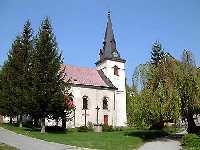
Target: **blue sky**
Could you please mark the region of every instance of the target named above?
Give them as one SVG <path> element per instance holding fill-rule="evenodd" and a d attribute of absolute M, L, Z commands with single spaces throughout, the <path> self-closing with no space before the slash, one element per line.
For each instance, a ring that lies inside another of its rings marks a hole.
<path fill-rule="evenodd" d="M 42 20 L 46 15 L 51 18 L 59 47 L 63 54 L 65 64 L 73 64 L 78 66 L 95 67 L 95 63 L 98 58 L 99 50 L 102 46 L 107 19 L 107 11 L 110 9 L 117 46 L 121 56 L 127 60 L 126 65 L 126 69 L 127 77 L 130 83 L 131 77 L 136 66 L 149 60 L 152 43 L 157 40 L 161 42 L 164 49 L 175 57 L 179 59 L 184 48 L 191 50 L 195 57 L 197 65 L 200 65 L 200 0 L 58 0 L 20 0 L 16 1 L 12 0 L 0 0 L 0 65 L 7 59 L 7 54 L 12 42 L 21 31 L 26 20 L 30 18 L 35 34 Z"/>

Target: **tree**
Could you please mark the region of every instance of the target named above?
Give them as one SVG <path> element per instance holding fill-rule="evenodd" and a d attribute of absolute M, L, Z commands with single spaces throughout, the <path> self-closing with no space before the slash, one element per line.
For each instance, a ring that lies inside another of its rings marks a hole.
<path fill-rule="evenodd" d="M 157 41 L 153 44 L 152 48 L 151 57 L 151 63 L 156 66 L 158 66 L 158 65 L 164 56 L 165 54 L 162 48 L 162 46 L 160 42 L 158 41 Z"/>
<path fill-rule="evenodd" d="M 1 77 L 1 91 L 0 96 L 1 94 L 0 105 L 0 109 L 2 114 L 8 116 L 10 116 L 10 121 L 12 124 L 12 117 L 16 116 L 18 114 L 17 110 L 17 105 L 18 105 L 17 101 L 19 97 L 19 90 L 17 84 L 18 86 L 18 78 L 16 72 L 17 72 L 19 68 L 18 64 L 19 58 L 18 56 L 20 52 L 21 48 L 21 40 L 19 36 L 17 36 L 15 41 L 13 43 L 10 51 L 8 57 L 8 59 L 4 64 L 2 68 Z"/>
<path fill-rule="evenodd" d="M 32 77 L 33 81 L 32 82 L 33 86 L 32 93 L 33 91 L 34 108 L 36 113 L 37 111 L 37 116 L 39 116 L 41 120 L 41 132 L 44 133 L 45 131 L 45 118 L 48 117 L 56 116 L 56 114 L 61 112 L 63 111 L 64 103 L 64 97 L 63 92 L 65 87 L 64 86 L 64 82 L 62 78 L 61 79 L 60 69 L 62 62 L 62 58 L 60 53 L 59 55 L 59 52 L 54 34 L 50 23 L 48 18 L 46 17 L 42 22 L 38 33 L 35 39 L 35 49 L 33 53 L 32 62 L 31 73 L 32 71 Z"/>
<path fill-rule="evenodd" d="M 135 118 L 134 114 L 135 116 L 134 112 L 135 104 L 134 106 L 135 102 L 135 101 L 137 98 L 138 97 L 137 90 L 134 84 L 130 87 L 126 84 L 126 90 L 127 106 L 127 118 L 128 126 L 133 127 L 134 127 L 134 116 Z"/>
<path fill-rule="evenodd" d="M 181 102 L 181 112 L 183 117 L 187 119 L 188 126 L 187 130 L 189 133 L 193 133 L 197 132 L 197 128 L 193 118 L 194 114 L 198 114 L 199 113 L 200 105 L 199 95 L 200 93 L 199 86 L 198 71 L 195 65 L 193 57 L 191 52 L 187 50 L 184 50 L 183 53 L 182 59 L 177 75 L 177 87 L 179 94 Z"/>
<path fill-rule="evenodd" d="M 175 88 L 175 71 L 177 66 L 176 61 L 171 55 L 164 53 L 161 49 L 161 44 L 153 44 L 151 61 L 137 67 L 133 77 L 136 86 L 139 82 L 140 88 L 139 96 L 135 102 L 134 100 L 134 108 L 135 108 L 134 112 L 135 117 L 134 121 L 137 126 L 139 121 L 142 126 L 151 125 L 151 128 L 162 129 L 164 126 L 164 122 L 174 121 L 178 119 L 179 115 L 179 104 L 177 92 Z"/>
<path fill-rule="evenodd" d="M 30 72 L 29 72 L 31 60 L 31 54 L 33 50 L 32 34 L 32 30 L 30 21 L 29 20 L 25 23 L 23 31 L 21 35 L 21 48 L 18 55 L 15 57 L 17 57 L 15 62 L 14 62 L 17 66 L 17 70 L 15 71 L 15 75 L 18 81 L 18 83 L 16 86 L 18 89 L 18 96 L 19 94 L 17 101 L 17 111 L 20 117 L 19 120 L 20 127 L 22 127 L 22 116 L 26 114 L 24 113 L 28 113 L 27 106 L 29 104 L 28 101 L 29 101 L 31 97 L 30 96 L 29 89 L 29 84 L 31 81 L 29 80 Z"/>

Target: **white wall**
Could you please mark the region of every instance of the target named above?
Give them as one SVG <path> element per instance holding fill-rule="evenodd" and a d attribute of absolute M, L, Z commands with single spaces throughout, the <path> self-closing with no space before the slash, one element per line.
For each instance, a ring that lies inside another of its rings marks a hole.
<path fill-rule="evenodd" d="M 83 96 L 88 96 L 88 108 L 86 111 L 87 116 L 86 120 L 88 120 L 85 122 L 91 122 L 95 124 L 97 123 L 97 110 L 94 108 L 96 108 L 98 104 L 99 109 L 100 107 L 98 118 L 98 122 L 103 124 L 104 122 L 104 115 L 108 115 L 108 124 L 111 125 L 115 126 L 116 124 L 115 112 L 114 107 L 114 90 L 108 89 L 99 89 L 84 87 L 76 87 L 72 86 L 72 87 L 70 90 L 72 93 L 74 97 L 74 102 L 76 106 L 75 115 L 75 126 L 78 127 L 84 125 L 85 121 L 85 110 L 83 110 Z M 108 97 L 108 110 L 103 110 L 103 100 L 104 96 Z M 70 127 L 74 127 L 74 120 L 67 122 L 67 126 Z"/>
<path fill-rule="evenodd" d="M 115 91 L 115 95 L 116 113 L 116 126 L 126 126 L 127 124 L 126 104 L 126 96 L 125 79 L 125 64 L 121 62 L 114 61 L 108 60 L 106 60 L 100 64 L 97 65 L 97 70 L 99 70 L 101 69 L 104 73 L 110 80 L 113 84 L 114 86 L 118 88 L 119 89 Z M 114 75 L 114 68 L 112 68 L 116 65 L 119 69 L 119 76 Z"/>

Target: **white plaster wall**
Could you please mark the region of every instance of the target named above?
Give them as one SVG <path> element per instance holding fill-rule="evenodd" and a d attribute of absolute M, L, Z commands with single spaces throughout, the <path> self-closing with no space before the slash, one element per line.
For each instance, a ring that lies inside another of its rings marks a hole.
<path fill-rule="evenodd" d="M 98 104 L 99 109 L 100 107 L 98 118 L 98 122 L 103 124 L 104 122 L 104 115 L 108 115 L 108 124 L 111 125 L 115 126 L 116 124 L 115 112 L 114 107 L 114 90 L 106 89 L 99 89 L 84 87 L 72 87 L 70 91 L 71 91 L 74 97 L 74 102 L 76 106 L 75 115 L 75 126 L 78 127 L 84 125 L 85 123 L 85 110 L 83 110 L 83 96 L 88 96 L 88 108 L 86 111 L 87 116 L 86 119 L 87 120 L 86 122 L 91 122 L 95 124 L 97 123 L 97 110 L 94 108 L 96 108 Z M 104 96 L 108 97 L 108 110 L 103 110 L 103 100 Z M 67 122 L 67 127 L 74 127 L 74 120 Z"/>
<path fill-rule="evenodd" d="M 97 65 L 97 70 L 99 70 L 101 69 L 104 73 L 110 80 L 113 84 L 114 86 L 118 88 L 119 89 L 115 91 L 115 95 L 116 113 L 116 126 L 126 126 L 127 124 L 126 104 L 126 96 L 125 79 L 125 64 L 121 62 L 114 61 L 108 60 L 106 60 L 100 64 Z M 118 73 L 119 71 L 119 76 L 114 75 L 114 68 L 112 68 L 116 65 L 119 68 Z"/>
<path fill-rule="evenodd" d="M 10 117 L 6 116 L 3 116 L 3 123 L 9 123 L 10 121 Z M 17 117 L 13 117 L 12 119 L 14 123 L 15 122 L 16 124 L 17 120 Z"/>

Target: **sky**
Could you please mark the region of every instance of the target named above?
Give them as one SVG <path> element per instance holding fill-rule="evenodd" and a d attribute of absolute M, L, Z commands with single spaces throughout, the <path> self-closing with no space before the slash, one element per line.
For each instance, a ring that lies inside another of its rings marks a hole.
<path fill-rule="evenodd" d="M 95 67 L 95 63 L 98 59 L 99 49 L 103 46 L 102 42 L 104 37 L 107 19 L 107 14 L 108 10 L 111 10 L 111 15 L 115 37 L 117 44 L 117 48 L 123 58 L 127 60 L 126 65 L 126 76 L 130 85 L 133 72 L 138 65 L 144 63 L 150 59 L 152 45 L 156 40 L 160 41 L 165 51 L 180 60 L 183 49 L 189 49 L 193 54 L 197 65 L 200 66 L 200 0 L 0 0 L 0 65 L 2 65 L 7 58 L 8 53 L 12 43 L 16 36 L 22 32 L 23 26 L 26 20 L 30 19 L 35 34 L 36 34 L 43 18 L 48 15 L 51 20 L 58 44 L 59 48 L 63 55 L 65 64 L 69 64 L 86 67 Z"/>

